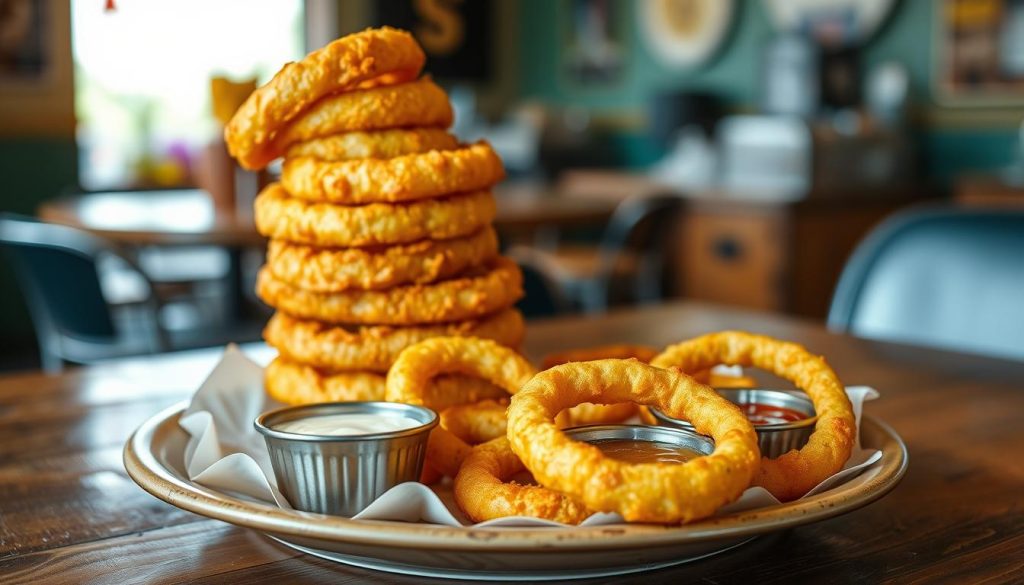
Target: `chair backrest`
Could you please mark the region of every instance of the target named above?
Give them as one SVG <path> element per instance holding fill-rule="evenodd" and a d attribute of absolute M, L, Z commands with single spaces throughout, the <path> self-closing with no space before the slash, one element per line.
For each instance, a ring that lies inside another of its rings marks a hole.
<path fill-rule="evenodd" d="M 0 242 L 12 264 L 32 315 L 38 335 L 42 338 L 55 332 L 84 339 L 114 338 L 116 334 L 109 307 L 103 296 L 96 265 L 97 256 L 107 247 L 102 241 L 88 234 L 69 227 L 39 222 L 31 218 L 12 214 L 0 214 Z"/>
<path fill-rule="evenodd" d="M 630 198 L 618 205 L 603 234 L 600 244 L 602 258 L 599 271 L 607 276 L 613 272 L 619 254 L 630 253 L 641 255 L 660 253 L 665 239 L 672 226 L 678 219 L 677 211 L 681 208 L 683 201 L 681 197 L 671 194 L 656 194 Z"/>
<path fill-rule="evenodd" d="M 839 280 L 828 318 L 830 328 L 863 336 L 1024 360 L 1024 211 L 994 210 L 974 210 L 942 207 L 919 209 L 897 214 L 875 229 L 855 251 Z"/>

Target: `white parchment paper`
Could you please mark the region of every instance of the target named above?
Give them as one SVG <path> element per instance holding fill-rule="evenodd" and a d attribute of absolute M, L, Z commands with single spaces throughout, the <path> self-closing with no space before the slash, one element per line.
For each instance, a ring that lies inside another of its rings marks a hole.
<path fill-rule="evenodd" d="M 283 508 L 291 508 L 285 497 L 278 491 L 269 456 L 263 438 L 253 427 L 253 421 L 261 413 L 280 406 L 264 393 L 262 368 L 243 354 L 236 346 L 231 345 L 195 394 L 178 424 L 190 435 L 184 458 L 188 478 L 209 488 L 277 505 Z M 381 496 L 354 518 L 429 523 L 456 526 L 470 525 L 452 500 L 450 488 L 444 486 L 434 489 L 423 484 L 410 482 L 396 486 Z M 881 459 L 881 451 L 860 449 L 859 426 L 864 401 L 876 399 L 879 392 L 864 386 L 853 386 L 846 389 L 853 405 L 858 427 L 858 439 L 850 458 L 843 470 L 824 481 L 809 492 L 808 496 L 830 489 L 854 477 Z M 761 487 L 753 487 L 746 490 L 739 500 L 720 510 L 721 514 L 775 505 L 780 502 Z M 555 522 L 525 517 L 511 517 L 484 522 L 473 526 L 565 526 Z M 617 514 L 598 513 L 587 519 L 582 525 L 614 524 L 624 522 Z"/>

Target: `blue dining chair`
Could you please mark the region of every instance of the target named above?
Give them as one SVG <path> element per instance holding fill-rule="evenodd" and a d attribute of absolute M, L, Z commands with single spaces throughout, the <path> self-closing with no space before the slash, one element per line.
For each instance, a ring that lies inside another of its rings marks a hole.
<path fill-rule="evenodd" d="M 169 348 L 168 338 L 159 321 L 160 304 L 154 292 L 154 285 L 135 262 L 106 241 L 71 227 L 40 222 L 32 218 L 11 214 L 0 214 L 0 245 L 12 265 L 30 312 L 39 345 L 43 369 L 49 372 L 59 371 L 65 362 L 88 363 L 112 357 L 164 351 Z M 105 273 L 114 276 L 119 286 L 111 286 L 111 279 L 101 282 L 100 266 L 115 263 L 119 269 Z"/>
<path fill-rule="evenodd" d="M 859 336 L 937 347 L 1014 359 L 1024 360 L 1024 211 L 971 209 L 951 207 L 928 207 L 902 212 L 885 221 L 858 246 L 840 277 L 828 318 L 829 328 Z"/>

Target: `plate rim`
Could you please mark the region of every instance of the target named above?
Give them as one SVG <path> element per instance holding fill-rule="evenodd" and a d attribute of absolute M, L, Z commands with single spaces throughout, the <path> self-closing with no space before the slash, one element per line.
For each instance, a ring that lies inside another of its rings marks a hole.
<path fill-rule="evenodd" d="M 876 475 L 860 486 L 838 496 L 833 489 L 811 497 L 766 508 L 744 511 L 703 520 L 680 526 L 664 526 L 648 524 L 609 525 L 563 529 L 544 527 L 502 527 L 480 528 L 375 520 L 358 520 L 283 509 L 271 505 L 236 498 L 180 479 L 162 464 L 153 452 L 153 437 L 162 426 L 176 423 L 189 402 L 183 401 L 154 414 L 132 433 L 123 450 L 123 462 L 128 475 L 143 489 L 160 500 L 196 514 L 283 537 L 291 536 L 333 542 L 399 548 L 415 547 L 422 550 L 479 550 L 493 552 L 520 552 L 595 551 L 636 547 L 669 546 L 749 537 L 832 518 L 870 504 L 894 489 L 906 472 L 910 460 L 905 443 L 889 425 L 870 415 L 863 414 L 861 424 L 876 427 L 885 438 L 884 444 L 876 447 L 882 451 L 881 467 Z"/>

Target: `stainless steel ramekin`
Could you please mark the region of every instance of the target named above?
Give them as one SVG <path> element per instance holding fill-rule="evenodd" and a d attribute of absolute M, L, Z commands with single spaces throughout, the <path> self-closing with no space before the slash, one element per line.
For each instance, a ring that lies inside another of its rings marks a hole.
<path fill-rule="evenodd" d="M 255 427 L 265 438 L 280 491 L 297 510 L 350 517 L 361 511 L 391 487 L 407 481 L 417 481 L 422 469 L 429 432 L 438 424 L 438 415 L 430 409 L 406 404 L 382 402 L 338 402 L 286 407 L 263 414 L 254 421 Z M 293 420 L 333 414 L 380 414 L 409 417 L 423 424 L 406 430 L 347 436 L 309 435 L 275 430 L 275 426 Z"/>
<path fill-rule="evenodd" d="M 805 396 L 785 391 L 761 389 L 734 389 L 718 388 L 718 392 L 729 401 L 741 406 L 753 403 L 789 408 L 805 414 L 807 418 L 795 422 L 754 426 L 758 439 L 761 455 L 773 459 L 791 450 L 803 447 L 814 429 L 817 418 L 813 403 Z M 661 425 L 693 431 L 694 427 L 687 421 L 669 417 L 658 409 L 650 408 L 651 413 Z"/>
<path fill-rule="evenodd" d="M 565 434 L 575 440 L 595 444 L 605 441 L 629 440 L 654 442 L 694 451 L 708 456 L 714 451 L 714 441 L 708 437 L 698 434 L 692 430 L 662 426 L 633 425 L 621 424 L 611 424 L 609 425 L 591 425 L 568 428 L 564 430 Z"/>

